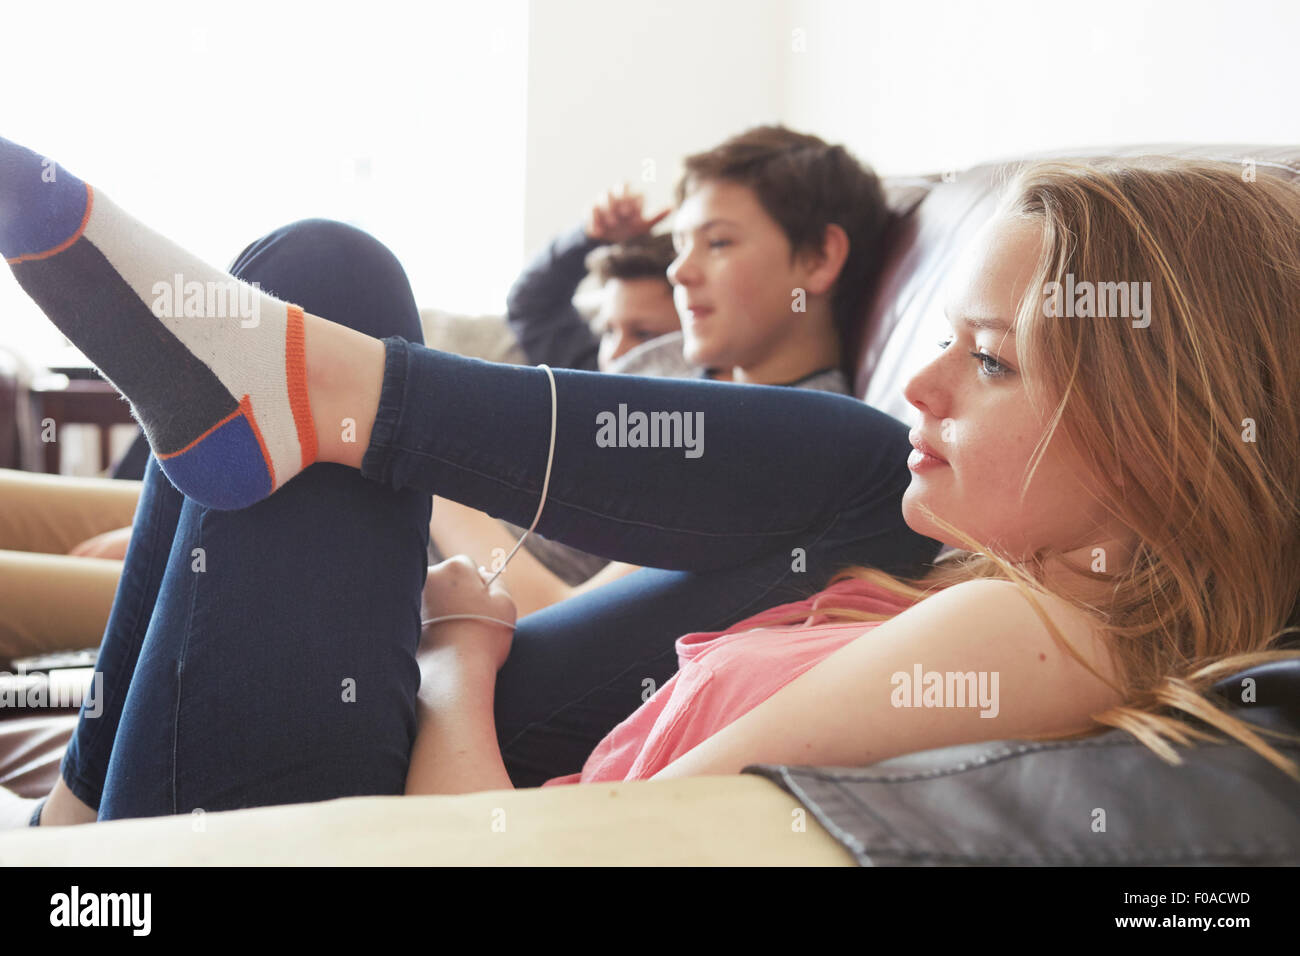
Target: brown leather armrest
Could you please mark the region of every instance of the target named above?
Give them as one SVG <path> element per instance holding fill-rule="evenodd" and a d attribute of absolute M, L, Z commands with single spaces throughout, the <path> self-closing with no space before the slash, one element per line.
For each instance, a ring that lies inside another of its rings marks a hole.
<path fill-rule="evenodd" d="M 0 716 L 0 784 L 23 797 L 43 797 L 49 793 L 58 777 L 63 754 L 77 724 L 78 713 L 77 709 L 54 709 L 37 713 L 25 712 Z"/>

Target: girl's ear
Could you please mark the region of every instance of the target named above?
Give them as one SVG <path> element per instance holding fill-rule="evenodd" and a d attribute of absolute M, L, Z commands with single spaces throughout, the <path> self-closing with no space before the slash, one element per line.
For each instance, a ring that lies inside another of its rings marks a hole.
<path fill-rule="evenodd" d="M 806 288 L 809 293 L 820 295 L 828 293 L 840 275 L 849 252 L 850 241 L 844 229 L 838 224 L 832 223 L 827 225 L 820 251 L 809 251 L 802 258 L 804 264 L 810 271 L 806 280 Z"/>

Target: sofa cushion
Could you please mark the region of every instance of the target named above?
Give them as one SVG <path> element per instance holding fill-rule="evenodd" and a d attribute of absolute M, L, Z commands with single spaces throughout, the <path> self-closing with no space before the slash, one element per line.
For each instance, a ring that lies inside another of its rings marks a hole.
<path fill-rule="evenodd" d="M 420 312 L 425 344 L 432 348 L 464 356 L 509 364 L 523 364 L 526 357 L 502 315 L 468 316 L 432 308 L 422 308 Z"/>
<path fill-rule="evenodd" d="M 754 775 L 732 775 L 610 784 L 591 784 L 450 796 L 345 798 L 317 803 L 0 833 L 0 863 L 7 865 L 444 865 L 853 865 L 853 859 L 787 792 Z"/>

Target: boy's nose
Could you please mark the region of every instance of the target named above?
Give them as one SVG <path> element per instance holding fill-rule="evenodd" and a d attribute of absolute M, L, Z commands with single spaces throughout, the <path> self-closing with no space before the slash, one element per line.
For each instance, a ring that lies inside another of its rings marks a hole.
<path fill-rule="evenodd" d="M 699 272 L 688 256 L 682 255 L 672 262 L 667 271 L 667 275 L 670 282 L 675 285 L 682 286 L 695 282 L 698 278 Z"/>

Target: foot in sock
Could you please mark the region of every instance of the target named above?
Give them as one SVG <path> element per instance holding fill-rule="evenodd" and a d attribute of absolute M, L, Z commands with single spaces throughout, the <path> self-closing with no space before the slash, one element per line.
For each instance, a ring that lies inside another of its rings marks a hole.
<path fill-rule="evenodd" d="M 164 472 L 178 489 L 205 506 L 226 510 L 246 507 L 269 495 L 317 459 L 317 441 L 307 391 L 303 312 L 208 265 L 120 210 L 103 194 L 40 155 L 0 137 L 0 251 L 22 287 L 56 325 L 127 398 Z"/>

